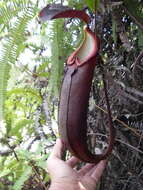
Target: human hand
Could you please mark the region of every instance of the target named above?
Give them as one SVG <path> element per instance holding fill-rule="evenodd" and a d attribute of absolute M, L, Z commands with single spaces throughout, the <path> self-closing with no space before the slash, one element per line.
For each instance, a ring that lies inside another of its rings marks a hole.
<path fill-rule="evenodd" d="M 80 160 L 79 160 L 75 157 L 73 157 L 66 161 L 61 160 L 63 149 L 64 151 L 64 147 L 60 139 L 58 139 L 48 160 L 48 170 L 50 174 L 52 182 L 50 189 L 51 190 L 62 190 L 66 189 L 71 190 L 95 190 L 96 186 L 99 181 L 102 174 L 106 166 L 107 161 L 106 160 L 100 161 L 97 165 L 93 164 L 87 164 L 84 166 L 79 170 L 77 170 L 73 169 Z"/>

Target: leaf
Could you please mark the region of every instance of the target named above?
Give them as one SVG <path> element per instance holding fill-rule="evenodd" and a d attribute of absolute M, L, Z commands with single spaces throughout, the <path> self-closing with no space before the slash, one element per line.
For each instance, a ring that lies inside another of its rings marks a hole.
<path fill-rule="evenodd" d="M 42 72 L 37 74 L 39 78 L 40 77 L 46 77 L 46 79 L 49 75 L 49 73 L 47 72 Z"/>
<path fill-rule="evenodd" d="M 36 99 L 36 101 L 37 99 L 40 104 L 42 101 L 42 99 L 38 91 L 34 89 L 30 88 L 17 88 L 12 90 L 11 90 L 7 92 L 7 95 L 10 96 L 13 94 L 19 94 L 26 95 L 27 97 L 27 93 L 32 95 L 33 98 L 33 95 Z"/>
<path fill-rule="evenodd" d="M 143 46 L 143 31 L 139 30 L 138 31 L 138 45 L 141 50 L 142 50 Z"/>
<path fill-rule="evenodd" d="M 39 152 L 40 151 L 36 151 L 36 155 L 38 155 L 38 159 L 34 160 L 36 161 L 36 166 L 38 166 L 45 170 L 46 172 L 47 161 L 46 161 L 50 154 L 51 153 L 48 153 L 45 155 L 39 158 L 40 153 L 41 155 L 41 151 Z"/>
<path fill-rule="evenodd" d="M 18 50 L 20 46 L 21 51 L 23 51 L 23 49 L 22 45 L 26 40 L 26 39 L 25 35 L 27 26 L 31 19 L 34 18 L 35 15 L 34 8 L 30 7 L 24 0 L 23 3 L 25 7 L 23 10 L 23 5 L 21 10 L 21 5 L 19 5 L 19 3 L 21 1 L 16 1 L 14 2 L 13 3 L 13 9 L 16 8 L 18 8 L 12 12 L 11 10 L 11 6 L 9 6 L 9 2 L 6 4 L 2 10 L 0 10 L 0 17 L 2 17 L 4 19 L 0 21 L 5 25 L 15 16 L 16 16 L 14 25 L 12 25 L 9 29 L 9 35 L 7 39 L 2 48 L 0 60 L 0 120 L 4 119 L 3 118 L 4 109 L 4 105 L 7 87 L 8 80 L 10 76 L 9 74 L 10 72 L 11 66 L 9 65 L 15 64 L 15 63 L 21 52 Z M 17 16 L 19 12 L 20 14 L 21 12 L 21 16 Z"/>
<path fill-rule="evenodd" d="M 7 169 L 11 170 L 11 173 L 18 167 L 19 163 L 17 162 L 18 161 L 13 159 L 9 158 L 7 159 L 5 164 L 6 168 Z"/>
<path fill-rule="evenodd" d="M 86 3 L 89 8 L 93 11 L 97 10 L 99 6 L 100 0 L 94 0 L 96 1 L 92 0 L 85 0 Z"/>
<path fill-rule="evenodd" d="M 20 177 L 15 183 L 13 187 L 13 190 L 21 190 L 23 185 L 24 185 L 24 183 L 29 177 L 32 172 L 32 168 L 29 166 L 28 165 L 22 173 Z"/>
<path fill-rule="evenodd" d="M 59 91 L 61 83 L 61 78 L 63 70 L 64 63 L 62 59 L 59 59 L 59 57 L 63 55 L 63 43 L 64 33 L 62 32 L 58 32 L 63 30 L 63 24 L 64 24 L 62 20 L 55 20 L 57 21 L 53 22 L 53 34 L 52 39 L 50 39 L 52 42 L 51 46 L 51 50 L 52 54 L 51 59 L 52 66 L 51 67 L 51 74 L 49 82 L 49 90 L 51 95 L 55 95 L 55 96 L 59 95 Z"/>
<path fill-rule="evenodd" d="M 45 70 L 49 63 L 47 62 L 45 62 L 41 64 L 37 70 L 38 73 L 44 71 L 45 71 Z"/>
<path fill-rule="evenodd" d="M 124 0 L 124 4 L 126 9 L 127 9 L 127 12 L 133 21 L 135 21 L 136 24 L 142 29 L 143 29 L 143 5 L 142 1 L 132 0 Z"/>
<path fill-rule="evenodd" d="M 21 129 L 27 125 L 29 125 L 33 123 L 33 121 L 31 120 L 25 119 L 23 119 L 17 122 L 15 127 L 11 129 L 10 134 L 10 135 L 14 136 L 12 135 L 20 137 L 21 135 L 20 129 Z"/>
<path fill-rule="evenodd" d="M 40 161 L 36 162 L 36 165 L 40 167 L 45 170 L 46 170 L 47 165 L 47 161 L 42 160 L 38 160 Z"/>
<path fill-rule="evenodd" d="M 2 172 L 1 170 L 0 177 L 1 178 L 9 174 L 11 171 L 10 169 L 4 169 Z"/>
<path fill-rule="evenodd" d="M 100 0 L 96 0 L 95 3 L 95 10 L 97 10 L 99 6 L 100 2 Z"/>
<path fill-rule="evenodd" d="M 112 21 L 112 34 L 115 46 L 117 42 L 117 30 L 116 32 L 117 28 L 117 25 L 115 20 L 113 18 Z"/>
<path fill-rule="evenodd" d="M 9 64 L 6 62 L 6 58 L 3 58 L 3 61 L 0 61 L 0 69 L 1 67 L 0 72 L 0 122 L 3 118 L 3 111 L 5 98 L 7 85 L 8 83 L 10 68 L 11 68 Z M 5 63 L 4 61 L 5 59 Z"/>
<path fill-rule="evenodd" d="M 32 158 L 33 154 L 33 153 L 28 150 L 22 149 L 20 149 L 15 152 L 18 154 L 19 158 L 26 160 L 28 160 L 28 161 L 32 159 L 33 157 Z"/>

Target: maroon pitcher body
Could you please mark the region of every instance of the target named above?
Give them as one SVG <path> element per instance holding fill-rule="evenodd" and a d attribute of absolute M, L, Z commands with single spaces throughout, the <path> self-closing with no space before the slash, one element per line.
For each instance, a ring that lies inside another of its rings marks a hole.
<path fill-rule="evenodd" d="M 84 39 L 82 43 L 71 55 L 67 60 L 67 67 L 62 86 L 61 91 L 59 109 L 59 117 L 58 121 L 59 127 L 59 132 L 62 140 L 65 145 L 70 152 L 81 160 L 85 162 L 93 163 L 97 163 L 101 160 L 106 159 L 112 151 L 115 137 L 115 133 L 113 125 L 111 121 L 109 123 L 109 130 L 110 134 L 108 142 L 108 146 L 103 154 L 93 154 L 89 151 L 87 143 L 87 114 L 89 98 L 94 72 L 94 69 L 96 65 L 96 60 L 97 54 L 99 50 L 99 41 L 94 32 L 87 26 L 84 29 Z M 67 8 L 62 8 L 54 7 L 48 5 L 41 11 L 39 15 L 41 19 L 46 20 L 48 19 L 65 18 L 69 17 L 74 18 L 79 18 L 88 24 L 90 20 L 89 16 L 83 11 L 76 10 L 72 10 Z"/>

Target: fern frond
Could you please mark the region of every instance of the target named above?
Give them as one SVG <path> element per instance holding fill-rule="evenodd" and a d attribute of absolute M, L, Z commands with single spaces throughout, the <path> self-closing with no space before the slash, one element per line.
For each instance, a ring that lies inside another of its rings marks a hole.
<path fill-rule="evenodd" d="M 59 90 L 60 88 L 62 75 L 63 71 L 64 63 L 67 57 L 67 54 L 65 54 L 65 34 L 63 30 L 64 26 L 64 24 L 63 20 L 57 20 L 52 23 L 52 25 L 50 38 L 51 44 L 51 55 L 52 53 L 51 60 L 51 74 L 49 84 L 49 91 L 51 95 L 55 95 L 55 96 L 59 95 Z M 68 49 L 66 46 L 66 51 L 67 53 Z"/>
<path fill-rule="evenodd" d="M 35 99 L 40 103 L 42 103 L 42 99 L 38 91 L 34 89 L 30 88 L 15 88 L 17 89 L 13 89 L 7 92 L 7 96 L 10 96 L 14 94 L 20 95 L 20 94 L 28 96 L 26 95 L 29 94 L 30 94 L 32 98 L 34 96 Z"/>
<path fill-rule="evenodd" d="M 33 7 L 28 7 L 30 6 L 26 7 L 20 11 L 20 16 L 17 16 L 14 27 L 11 28 L 9 32 L 9 37 L 6 41 L 3 47 L 2 53 L 1 53 L 2 55 L 0 59 L 0 100 L 0 120 L 2 120 L 3 116 L 3 112 L 5 96 L 6 92 L 8 79 L 9 79 L 10 65 L 15 63 L 20 54 L 20 51 L 18 51 L 19 47 L 24 43 L 26 39 L 25 34 L 27 27 L 27 26 L 31 20 L 35 15 L 35 8 Z M 5 12 L 9 12 L 10 11 L 9 7 L 7 7 Z M 5 16 L 6 19 L 9 17 Z"/>
<path fill-rule="evenodd" d="M 30 1 L 26 0 L 13 0 L 9 2 L 4 2 L 1 4 L 0 5 L 0 24 L 4 24 L 6 25 L 12 21 L 10 20 L 14 18 L 13 17 L 17 16 L 17 14 L 21 11 L 26 9 L 24 8 L 30 7 L 31 4 Z"/>
<path fill-rule="evenodd" d="M 29 177 L 32 172 L 32 168 L 29 166 L 27 166 L 24 171 L 22 171 L 20 178 L 17 180 L 12 189 L 15 190 L 21 190 L 23 185 L 24 185 L 24 183 Z"/>
<path fill-rule="evenodd" d="M 27 124 L 28 126 L 34 123 L 32 122 L 34 121 L 26 119 L 22 119 L 16 123 L 14 128 L 12 128 L 9 134 L 11 136 L 17 136 L 19 138 L 23 138 L 21 137 L 22 135 L 21 131 Z"/>

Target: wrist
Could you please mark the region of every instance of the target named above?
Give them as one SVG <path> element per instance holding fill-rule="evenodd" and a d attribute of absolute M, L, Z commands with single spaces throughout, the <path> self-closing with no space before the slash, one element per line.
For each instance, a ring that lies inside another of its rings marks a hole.
<path fill-rule="evenodd" d="M 71 190 L 86 190 L 84 186 L 83 188 L 83 185 L 81 183 L 77 184 L 69 184 L 71 183 L 67 184 L 61 184 L 63 183 L 59 184 L 51 184 L 50 188 L 48 189 L 51 190 L 66 190 L 64 189 L 68 190 L 66 189 Z"/>
<path fill-rule="evenodd" d="M 78 181 L 69 180 L 65 180 L 61 179 L 62 180 L 54 181 L 52 182 L 50 187 L 49 190 L 80 190 L 78 183 Z"/>
<path fill-rule="evenodd" d="M 74 186 L 70 184 L 52 184 L 49 189 L 50 190 L 80 190 L 78 186 Z"/>

